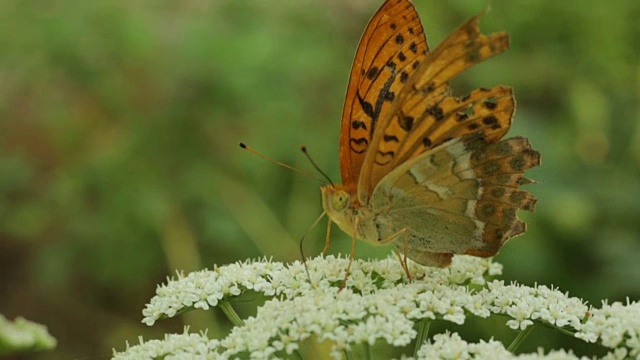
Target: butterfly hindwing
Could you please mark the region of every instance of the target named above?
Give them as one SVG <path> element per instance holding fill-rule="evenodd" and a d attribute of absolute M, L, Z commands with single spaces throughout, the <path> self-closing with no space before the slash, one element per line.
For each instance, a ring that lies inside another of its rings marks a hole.
<path fill-rule="evenodd" d="M 515 216 L 519 209 L 534 211 L 535 200 L 528 192 L 519 189 L 521 176 L 527 169 L 539 165 L 539 153 L 532 149 L 527 139 L 517 137 L 490 144 L 479 133 L 447 142 L 408 161 L 388 174 L 376 187 L 372 196 L 373 211 L 382 213 L 375 220 L 381 238 L 395 234 L 404 229 L 407 231 L 407 244 L 401 234 L 394 242 L 401 252 L 406 245 L 411 258 L 426 265 L 445 265 L 451 254 L 466 254 L 485 257 L 495 255 L 506 240 L 525 231 L 525 224 Z"/>
<path fill-rule="evenodd" d="M 370 21 L 363 35 L 355 56 L 346 95 L 342 118 L 340 141 L 340 160 L 343 185 L 348 192 L 355 194 L 361 167 L 377 127 L 378 121 L 387 113 L 394 99 L 417 68 L 428 52 L 428 47 L 420 20 L 412 4 L 407 0 L 387 0 Z"/>

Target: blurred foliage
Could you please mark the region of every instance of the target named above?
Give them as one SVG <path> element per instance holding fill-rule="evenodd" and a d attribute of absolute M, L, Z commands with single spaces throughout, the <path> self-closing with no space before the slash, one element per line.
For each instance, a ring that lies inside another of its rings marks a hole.
<path fill-rule="evenodd" d="M 382 1 L 354 0 L 296 0 L 78 1 L 0 1 L 0 303 L 0 311 L 11 318 L 21 315 L 47 325 L 60 344 L 54 358 L 110 356 L 112 346 L 123 349 L 125 341 L 182 329 L 183 323 L 168 321 L 149 329 L 140 324 L 141 310 L 157 285 L 177 269 L 192 270 L 263 255 L 286 261 L 299 258 L 298 240 L 321 211 L 318 183 L 238 149 L 241 140 L 272 157 L 302 168 L 311 168 L 297 148 L 303 142 L 320 165 L 334 179 L 339 179 L 338 148 L 339 119 L 352 56 L 367 21 Z M 640 26 L 640 2 L 630 0 L 566 2 L 511 0 L 477 1 L 416 1 L 432 48 L 463 20 L 489 7 L 481 23 L 484 32 L 507 30 L 511 35 L 512 50 L 463 74 L 453 85 L 459 95 L 478 87 L 506 84 L 514 86 L 519 106 L 511 134 L 528 136 L 543 156 L 543 165 L 528 174 L 541 183 L 527 188 L 539 198 L 536 214 L 523 214 L 530 231 L 509 243 L 498 257 L 508 277 L 526 284 L 552 284 L 597 304 L 603 299 L 640 298 L 640 220 Z M 218 313 L 200 312 L 184 320 L 196 330 L 207 327 L 215 338 L 228 331 L 229 323 Z M 306 254 L 317 254 L 324 244 L 325 226 L 318 226 L 305 241 Z M 349 239 L 334 228 L 331 252 L 349 253 Z M 568 339 L 542 333 L 535 342 L 558 348 Z M 364 257 L 388 253 L 360 243 L 356 255 Z"/>

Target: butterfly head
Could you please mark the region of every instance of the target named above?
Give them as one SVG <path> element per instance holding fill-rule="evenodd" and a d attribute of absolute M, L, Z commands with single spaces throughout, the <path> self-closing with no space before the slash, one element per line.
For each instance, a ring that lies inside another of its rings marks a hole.
<path fill-rule="evenodd" d="M 353 215 L 351 200 L 351 195 L 340 185 L 326 185 L 321 187 L 323 207 L 329 218 L 339 226 L 344 229 L 352 229 Z"/>
<path fill-rule="evenodd" d="M 348 234 L 353 234 L 356 238 L 361 239 L 373 244 L 378 245 L 379 235 L 374 222 L 374 215 L 367 206 L 363 206 L 358 202 L 356 194 L 349 193 L 343 185 L 326 185 L 321 187 L 323 207 L 330 220 L 338 225 L 342 230 Z"/>
<path fill-rule="evenodd" d="M 321 190 L 323 199 L 322 203 L 325 211 L 326 211 L 330 218 L 339 217 L 339 214 L 346 212 L 349 207 L 350 203 L 350 195 L 339 185 L 327 185 L 321 187 Z"/>

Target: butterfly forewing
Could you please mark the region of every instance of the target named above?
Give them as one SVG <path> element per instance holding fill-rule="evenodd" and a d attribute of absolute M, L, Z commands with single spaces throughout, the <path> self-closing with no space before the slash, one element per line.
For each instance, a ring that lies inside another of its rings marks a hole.
<path fill-rule="evenodd" d="M 390 0 L 385 2 L 370 21 L 361 39 L 353 64 L 343 110 L 340 143 L 340 158 L 342 181 L 346 190 L 355 195 L 360 170 L 380 119 L 387 114 L 394 99 L 417 68 L 428 52 L 427 42 L 418 16 L 412 4 L 407 0 Z"/>
<path fill-rule="evenodd" d="M 416 126 L 406 137 L 399 149 L 396 157 L 391 165 L 395 166 L 451 139 L 460 137 L 470 133 L 482 133 L 486 141 L 493 142 L 503 137 L 509 129 L 515 109 L 515 103 L 511 88 L 503 86 L 498 86 L 492 89 L 484 89 L 476 90 L 463 98 L 447 97 L 442 102 L 427 109 Z"/>
<path fill-rule="evenodd" d="M 479 32 L 478 17 L 473 17 L 450 35 L 446 40 L 424 59 L 399 93 L 395 95 L 395 100 L 386 113 L 381 115 L 377 130 L 374 134 L 361 171 L 358 188 L 358 198 L 365 204 L 374 186 L 395 167 L 407 160 L 452 138 L 472 132 L 484 132 L 488 141 L 500 139 L 509 128 L 515 105 L 510 88 L 500 87 L 489 90 L 479 90 L 461 99 L 450 96 L 448 81 L 464 70 L 488 58 L 496 55 L 508 49 L 508 35 L 503 32 L 487 36 Z"/>

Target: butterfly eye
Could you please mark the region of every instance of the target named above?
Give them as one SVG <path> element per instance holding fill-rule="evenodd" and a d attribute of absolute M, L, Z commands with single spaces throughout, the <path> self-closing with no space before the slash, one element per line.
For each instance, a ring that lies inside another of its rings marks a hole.
<path fill-rule="evenodd" d="M 332 205 L 334 209 L 339 211 L 344 209 L 347 207 L 349 200 L 349 195 L 344 191 L 336 191 L 338 192 L 334 193 L 332 201 Z"/>

